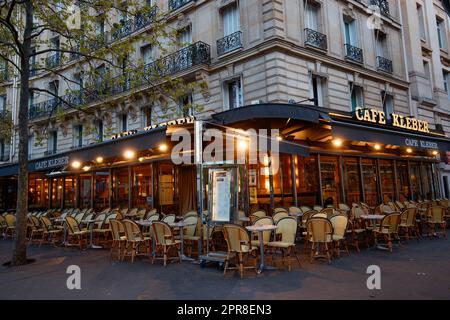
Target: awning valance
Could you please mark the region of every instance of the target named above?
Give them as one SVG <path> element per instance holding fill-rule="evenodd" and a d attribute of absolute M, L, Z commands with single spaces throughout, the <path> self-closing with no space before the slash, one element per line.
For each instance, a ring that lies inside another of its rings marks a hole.
<path fill-rule="evenodd" d="M 92 162 L 98 157 L 108 158 L 121 157 L 124 151 L 128 149 L 137 152 L 151 149 L 166 141 L 166 128 L 161 128 L 150 131 L 132 135 L 118 139 L 105 141 L 106 142 L 98 143 L 70 151 L 29 161 L 28 166 L 29 172 L 33 172 L 59 170 L 68 166 L 70 162 L 76 160 L 82 162 Z M 13 164 L 0 167 L 0 177 L 14 175 L 18 174 L 18 164 Z"/>
<path fill-rule="evenodd" d="M 362 141 L 392 145 L 397 145 L 401 147 L 408 147 L 433 150 L 439 150 L 442 152 L 450 151 L 450 140 L 444 137 L 403 132 L 394 130 L 349 123 L 333 120 L 331 124 L 333 137 L 341 138 L 345 140 Z"/>

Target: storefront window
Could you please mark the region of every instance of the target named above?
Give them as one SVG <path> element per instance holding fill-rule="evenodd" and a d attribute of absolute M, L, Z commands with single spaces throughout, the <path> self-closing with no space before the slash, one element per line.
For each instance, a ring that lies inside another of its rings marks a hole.
<path fill-rule="evenodd" d="M 417 200 L 422 199 L 421 194 L 421 189 L 420 174 L 419 163 L 414 162 L 410 162 L 410 171 L 411 175 L 410 180 L 411 178 L 412 196 L 413 200 Z"/>
<path fill-rule="evenodd" d="M 377 172 L 376 163 L 375 159 L 363 158 L 361 161 L 362 169 L 363 183 L 365 202 L 370 206 L 376 206 L 379 202 L 378 198 L 377 176 Z"/>
<path fill-rule="evenodd" d="M 97 211 L 101 211 L 109 207 L 109 196 L 110 180 L 110 176 L 109 171 L 103 171 L 99 172 L 94 172 L 94 209 Z"/>
<path fill-rule="evenodd" d="M 64 180 L 64 208 L 71 208 L 75 207 L 76 203 L 76 178 L 73 176 L 66 176 Z"/>
<path fill-rule="evenodd" d="M 63 188 L 63 179 L 61 178 L 56 178 L 51 180 L 51 189 L 52 193 L 51 198 L 51 208 L 61 208 L 61 203 Z"/>
<path fill-rule="evenodd" d="M 48 180 L 44 176 L 40 175 L 31 174 L 29 177 L 29 195 L 28 199 L 29 203 L 28 204 L 30 209 L 35 208 L 43 208 L 48 206 L 49 197 L 48 192 Z"/>
<path fill-rule="evenodd" d="M 421 164 L 420 168 L 421 172 L 422 192 L 424 199 L 426 199 L 430 200 L 434 198 L 435 198 L 435 196 L 434 181 L 432 173 L 432 165 L 433 164 L 425 162 Z"/>
<path fill-rule="evenodd" d="M 84 175 L 80 175 L 80 205 L 79 203 L 80 208 L 91 208 L 91 204 L 92 176 L 91 174 L 82 174 Z"/>
<path fill-rule="evenodd" d="M 344 168 L 343 166 L 344 174 L 344 179 L 345 183 L 344 184 L 346 199 L 348 204 L 356 203 L 361 201 L 360 177 L 359 163 L 357 158 L 344 158 Z"/>
<path fill-rule="evenodd" d="M 159 206 L 174 206 L 175 189 L 174 166 L 168 163 L 160 163 L 158 166 L 158 190 Z"/>
<path fill-rule="evenodd" d="M 384 160 L 380 159 L 379 162 L 380 170 L 380 174 L 382 193 L 382 198 L 384 203 L 388 203 L 390 201 L 395 201 L 395 186 L 394 175 L 393 162 L 389 160 Z"/>
<path fill-rule="evenodd" d="M 399 161 L 396 163 L 397 171 L 397 185 L 399 189 L 399 193 L 400 201 L 403 202 L 410 199 L 409 184 L 409 178 L 407 162 L 403 161 Z"/>
<path fill-rule="evenodd" d="M 312 207 L 313 206 L 320 203 L 319 180 L 317 158 L 316 154 L 315 156 L 306 157 L 296 156 L 294 161 L 296 176 L 296 184 L 298 201 L 298 205 L 301 206 L 303 205 Z"/>
<path fill-rule="evenodd" d="M 133 168 L 133 175 L 134 179 L 133 188 L 133 207 L 141 208 L 152 207 L 153 199 L 152 182 L 152 178 L 151 165 L 147 164 L 147 165 L 138 166 Z"/>
<path fill-rule="evenodd" d="M 338 157 L 325 156 L 321 156 L 320 159 L 321 173 L 322 191 L 323 201 L 325 206 L 331 205 L 336 206 L 341 202 L 341 198 L 340 194 L 341 186 L 339 170 L 339 162 Z"/>
<path fill-rule="evenodd" d="M 129 168 L 121 168 L 113 170 L 113 207 L 129 207 Z"/>
<path fill-rule="evenodd" d="M 287 207 L 293 204 L 292 189 L 292 177 L 291 156 L 288 154 L 279 154 L 279 158 L 273 156 L 273 172 L 274 196 L 275 207 L 280 206 L 285 206 Z"/>
<path fill-rule="evenodd" d="M 441 198 L 446 196 L 442 194 L 440 186 L 440 182 L 439 184 L 441 178 L 439 177 L 441 176 L 439 173 L 438 164 L 432 164 L 432 172 L 433 182 L 435 194 L 435 198 L 439 199 L 440 198 Z"/>

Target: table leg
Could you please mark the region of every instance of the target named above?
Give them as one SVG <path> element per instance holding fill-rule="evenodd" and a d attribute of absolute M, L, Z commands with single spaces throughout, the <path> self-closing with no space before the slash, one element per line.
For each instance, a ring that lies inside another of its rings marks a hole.
<path fill-rule="evenodd" d="M 93 244 L 93 232 L 94 224 L 96 223 L 92 222 L 91 224 L 90 231 L 90 243 L 89 248 L 94 249 L 99 249 L 103 248 L 101 246 L 97 246 Z"/>
<path fill-rule="evenodd" d="M 264 245 L 263 232 L 259 232 L 260 248 L 261 259 L 259 268 L 258 273 L 262 273 L 264 269 L 265 265 L 264 264 Z"/>

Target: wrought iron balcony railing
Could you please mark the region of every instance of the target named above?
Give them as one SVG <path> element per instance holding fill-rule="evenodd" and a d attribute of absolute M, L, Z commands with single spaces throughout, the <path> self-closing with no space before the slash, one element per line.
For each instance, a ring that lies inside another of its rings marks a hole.
<path fill-rule="evenodd" d="M 155 76 L 160 77 L 169 76 L 179 72 L 185 71 L 194 66 L 210 63 L 210 46 L 202 42 L 197 42 L 154 62 L 148 64 L 144 66 L 144 70 L 137 70 L 126 75 L 122 75 L 108 79 L 99 79 L 79 91 L 64 95 L 59 99 L 54 98 L 46 101 L 34 104 L 29 109 L 29 119 L 35 119 L 44 116 L 50 116 L 55 113 L 60 108 L 66 109 L 84 104 L 88 104 L 100 100 L 101 97 L 116 95 L 147 84 L 151 78 Z M 68 102 L 64 104 L 62 101 Z"/>
<path fill-rule="evenodd" d="M 242 48 L 243 45 L 242 40 L 242 33 L 241 31 L 237 31 L 218 40 L 217 41 L 217 53 L 219 56 L 233 51 Z"/>
<path fill-rule="evenodd" d="M 158 12 L 158 7 L 154 6 L 150 11 L 150 12 L 137 15 L 135 18 L 134 25 L 134 30 L 136 31 L 145 27 L 151 24 L 154 20 L 155 19 Z"/>
<path fill-rule="evenodd" d="M 392 60 L 379 56 L 377 56 L 377 69 L 388 73 L 392 73 L 393 71 L 393 65 Z"/>
<path fill-rule="evenodd" d="M 51 114 L 55 112 L 59 104 L 59 100 L 57 98 L 53 98 L 48 100 L 41 102 L 33 104 L 29 107 L 29 119 L 33 119 L 46 116 L 50 116 Z"/>
<path fill-rule="evenodd" d="M 379 7 L 380 11 L 381 14 L 387 17 L 390 17 L 390 11 L 389 4 L 388 0 L 370 0 L 370 5 L 377 6 Z"/>
<path fill-rule="evenodd" d="M 354 61 L 359 63 L 363 63 L 364 62 L 363 55 L 363 50 L 360 48 L 353 46 L 349 44 L 345 44 L 345 50 L 346 58 L 347 58 Z"/>
<path fill-rule="evenodd" d="M 169 0 L 169 11 L 174 11 L 178 9 L 191 2 L 196 1 L 194 0 Z"/>
<path fill-rule="evenodd" d="M 311 46 L 317 48 L 324 50 L 327 50 L 327 36 L 317 31 L 307 28 L 305 30 L 305 45 Z"/>
<path fill-rule="evenodd" d="M 58 52 L 46 58 L 45 62 L 46 68 L 51 69 L 55 68 L 59 66 L 61 61 L 60 60 L 60 53 Z"/>
<path fill-rule="evenodd" d="M 129 35 L 133 32 L 133 20 L 128 20 L 124 22 L 111 34 L 111 41 L 116 41 L 125 37 Z"/>

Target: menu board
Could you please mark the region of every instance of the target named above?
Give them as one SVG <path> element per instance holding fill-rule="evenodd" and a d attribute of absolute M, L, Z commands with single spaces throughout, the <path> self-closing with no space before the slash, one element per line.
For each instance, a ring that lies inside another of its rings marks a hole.
<path fill-rule="evenodd" d="M 162 205 L 171 205 L 175 202 L 173 200 L 174 198 L 174 182 L 173 175 L 160 175 L 159 178 L 159 204 Z"/>
<path fill-rule="evenodd" d="M 230 202 L 231 198 L 231 171 L 222 170 L 212 171 L 212 221 L 227 222 L 231 220 L 230 214 L 231 206 Z"/>

